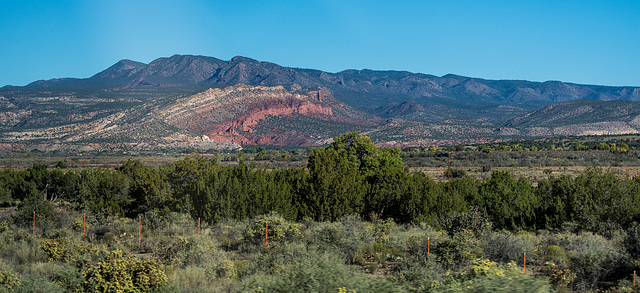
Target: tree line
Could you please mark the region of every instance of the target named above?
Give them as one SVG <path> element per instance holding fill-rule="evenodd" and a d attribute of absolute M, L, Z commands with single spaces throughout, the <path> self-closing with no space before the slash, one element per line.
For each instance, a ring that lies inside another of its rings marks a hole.
<path fill-rule="evenodd" d="M 419 172 L 406 172 L 398 148 L 377 148 L 369 138 L 357 132 L 350 132 L 336 138 L 330 146 L 310 150 L 307 168 L 263 169 L 242 162 L 236 165 L 225 166 L 218 164 L 218 157 L 191 156 L 160 168 L 147 167 L 138 161 L 129 160 L 115 170 L 94 168 L 71 170 L 60 164 L 53 168 L 38 163 L 24 170 L 6 169 L 0 172 L 0 202 L 5 206 L 17 206 L 19 221 L 29 224 L 34 210 L 39 216 L 37 221 L 44 226 L 53 219 L 54 205 L 61 204 L 102 217 L 136 217 L 150 211 L 188 213 L 194 218 L 213 223 L 226 219 L 244 220 L 275 211 L 291 222 L 309 219 L 320 221 L 333 221 L 354 213 L 365 219 L 393 219 L 398 223 L 427 223 L 445 228 L 452 219 L 478 218 L 497 229 L 516 230 L 557 229 L 571 228 L 603 233 L 612 229 L 626 229 L 634 222 L 640 222 L 640 178 L 616 175 L 598 168 L 590 168 L 578 177 L 560 176 L 533 182 L 525 178 L 515 178 L 506 172 L 496 171 L 487 180 L 476 180 L 466 177 L 445 181 L 436 181 Z"/>

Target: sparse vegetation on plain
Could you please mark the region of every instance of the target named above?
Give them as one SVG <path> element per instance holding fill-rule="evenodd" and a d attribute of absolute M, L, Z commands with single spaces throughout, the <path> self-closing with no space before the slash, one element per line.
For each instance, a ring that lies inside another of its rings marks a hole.
<path fill-rule="evenodd" d="M 248 166 L 243 155 L 234 154 L 236 165 L 221 165 L 226 155 L 181 157 L 161 168 L 130 160 L 114 168 L 69 168 L 72 164 L 35 164 L 28 168 L 0 171 L 0 192 L 3 207 L 0 216 L 0 289 L 18 292 L 336 292 L 487 292 L 491 291 L 578 292 L 605 290 L 612 292 L 633 292 L 633 271 L 639 269 L 640 181 L 636 178 L 593 167 L 571 176 L 547 174 L 547 178 L 534 181 L 494 168 L 486 179 L 474 179 L 459 171 L 449 180 L 434 180 L 420 172 L 407 172 L 401 156 L 413 150 L 379 149 L 366 137 L 354 131 L 336 138 L 330 146 L 304 153 L 308 158 L 307 168 L 285 168 L 267 169 Z M 255 149 L 244 155 L 281 160 L 299 151 Z M 458 147 L 458 152 L 475 152 Z M 36 212 L 35 231 L 32 212 Z M 511 150 L 504 153 L 526 152 Z"/>

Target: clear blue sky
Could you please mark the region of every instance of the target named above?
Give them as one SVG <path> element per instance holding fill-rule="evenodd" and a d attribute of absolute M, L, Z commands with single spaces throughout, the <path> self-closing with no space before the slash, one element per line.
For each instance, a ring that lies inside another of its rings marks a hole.
<path fill-rule="evenodd" d="M 67 1 L 0 0 L 0 85 L 24 85 L 35 80 L 66 77 L 86 78 L 125 58 L 147 63 L 159 57 L 166 57 L 176 54 L 193 54 L 211 56 L 226 60 L 239 55 L 292 67 L 311 68 L 332 72 L 348 69 L 369 69 L 402 70 L 439 75 L 451 73 L 490 79 L 523 79 L 536 81 L 557 80 L 588 84 L 640 86 L 640 1 L 561 1 L 468 1 L 444 0 L 398 1 L 298 0 L 294 1 L 190 0 L 175 1 L 153 0 Z"/>

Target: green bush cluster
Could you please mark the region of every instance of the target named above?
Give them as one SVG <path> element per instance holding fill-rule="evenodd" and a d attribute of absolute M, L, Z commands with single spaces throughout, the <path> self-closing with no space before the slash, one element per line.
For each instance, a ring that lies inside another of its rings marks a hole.
<path fill-rule="evenodd" d="M 243 283 L 242 290 L 264 292 L 336 292 L 341 288 L 348 288 L 357 292 L 402 292 L 401 288 L 396 284 L 387 281 L 383 279 L 369 278 L 362 273 L 352 269 L 343 263 L 341 259 L 334 254 L 318 251 L 312 246 L 296 244 L 285 244 L 267 254 L 258 262 L 258 266 L 265 269 L 249 277 Z"/>
<path fill-rule="evenodd" d="M 141 260 L 126 254 L 121 251 L 117 250 L 110 253 L 101 261 L 87 269 L 83 274 L 86 279 L 84 289 L 88 292 L 145 292 L 159 287 L 166 283 L 167 279 L 165 272 L 159 269 L 157 263 L 152 260 Z"/>
<path fill-rule="evenodd" d="M 34 210 L 39 233 L 71 224 L 64 216 L 59 216 L 63 210 L 54 211 L 54 204 L 64 203 L 77 212 L 87 212 L 95 222 L 104 222 L 111 217 L 135 217 L 144 216 L 150 230 L 160 229 L 159 223 L 172 223 L 165 218 L 178 213 L 191 215 L 193 221 L 199 219 L 207 225 L 230 219 L 240 221 L 275 212 L 288 221 L 301 221 L 306 218 L 318 221 L 335 221 L 353 213 L 372 221 L 392 218 L 397 224 L 428 222 L 451 233 L 453 229 L 479 230 L 492 228 L 513 230 L 558 229 L 575 222 L 577 229 L 602 233 L 620 228 L 625 229 L 633 222 L 640 222 L 640 180 L 593 168 L 576 177 L 553 177 L 535 182 L 522 178 L 515 178 L 507 172 L 494 171 L 487 180 L 476 180 L 466 177 L 437 182 L 420 172 L 406 173 L 398 148 L 379 149 L 366 137 L 354 131 L 334 139 L 334 144 L 310 151 L 307 169 L 296 168 L 268 170 L 240 164 L 231 166 L 219 166 L 216 161 L 194 155 L 161 168 L 146 167 L 138 161 L 128 161 L 116 170 L 87 168 L 79 171 L 54 169 L 38 164 L 21 171 L 8 169 L 0 172 L 0 193 L 8 195 L 17 207 L 13 220 L 22 225 L 31 225 Z"/>
<path fill-rule="evenodd" d="M 146 235 L 143 247 L 132 246 L 125 252 L 114 247 L 127 247 L 128 238 L 118 236 L 138 222 L 113 217 L 108 225 L 116 236 L 110 244 L 93 238 L 82 238 L 79 232 L 54 231 L 42 238 L 27 233 L 11 243 L 27 248 L 20 251 L 10 243 L 0 246 L 0 272 L 11 272 L 12 278 L 7 278 L 17 292 L 43 291 L 52 292 L 259 292 L 333 292 L 341 289 L 360 292 L 501 292 L 517 290 L 543 292 L 552 290 L 586 292 L 600 289 L 623 290 L 630 288 L 628 282 L 640 263 L 635 253 L 636 245 L 635 225 L 613 232 L 609 238 L 594 233 L 539 230 L 535 232 L 485 229 L 448 231 L 426 224 L 399 224 L 387 219 L 379 219 L 374 222 L 364 221 L 354 213 L 335 222 L 318 222 L 308 219 L 299 223 L 291 223 L 276 214 L 269 214 L 240 222 L 229 220 L 210 226 L 199 237 L 194 222 L 182 229 L 171 228 L 174 216 L 159 220 L 158 228 Z M 268 250 L 264 246 L 264 234 L 256 235 L 266 221 L 273 229 Z M 16 230 L 29 230 L 12 224 L 0 233 L 0 237 L 10 236 Z M 527 275 L 523 274 L 523 255 L 527 252 Z M 256 230 L 253 236 L 247 231 Z"/>
<path fill-rule="evenodd" d="M 10 272 L 6 271 L 0 271 L 0 291 L 4 292 L 7 291 L 13 291 L 17 288 L 21 286 L 21 282 L 20 281 L 15 275 Z"/>
<path fill-rule="evenodd" d="M 243 234 L 245 239 L 254 243 L 265 243 L 268 241 L 272 243 L 283 241 L 290 241 L 298 239 L 302 237 L 300 230 L 300 224 L 294 223 L 290 223 L 276 213 L 270 213 L 270 214 L 257 217 L 251 220 Z"/>
<path fill-rule="evenodd" d="M 101 253 L 100 249 L 91 243 L 79 242 L 73 242 L 65 237 L 54 239 L 47 239 L 43 240 L 40 246 L 43 251 L 48 255 L 48 261 L 57 262 L 79 263 L 83 258 L 89 258 L 96 257 Z"/>
<path fill-rule="evenodd" d="M 406 173 L 397 149 L 377 149 L 369 139 L 355 132 L 336 138 L 331 146 L 310 151 L 308 168 L 266 170 L 245 165 L 223 166 L 203 157 L 191 156 L 161 168 L 147 167 L 131 160 L 115 170 L 93 169 L 59 172 L 38 164 L 24 170 L 0 171 L 0 193 L 8 196 L 10 204 L 0 222 L 0 272 L 15 291 L 82 292 L 344 292 L 411 292 L 564 291 L 627 290 L 630 273 L 640 269 L 640 180 L 593 168 L 576 177 L 554 177 L 536 182 L 515 178 L 507 172 L 494 171 L 487 180 L 474 180 L 468 177 L 438 182 L 420 173 Z M 43 216 L 32 235 L 32 212 L 37 208 Z M 82 214 L 87 214 L 87 235 L 82 234 Z M 138 242 L 139 221 L 143 221 L 142 242 Z M 521 270 L 527 252 L 527 275 Z M 264 245 L 268 226 L 269 247 Z M 202 219 L 199 233 L 196 220 Z"/>

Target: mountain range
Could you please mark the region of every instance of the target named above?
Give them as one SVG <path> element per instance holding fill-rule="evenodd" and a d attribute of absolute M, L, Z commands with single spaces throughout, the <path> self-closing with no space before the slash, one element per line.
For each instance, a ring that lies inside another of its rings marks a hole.
<path fill-rule="evenodd" d="M 405 146 L 421 146 L 454 143 L 475 143 L 518 138 L 569 135 L 636 133 L 640 131 L 640 88 L 573 84 L 558 81 L 536 82 L 513 80 L 490 80 L 452 75 L 439 76 L 401 71 L 349 70 L 333 73 L 310 69 L 291 68 L 243 57 L 235 57 L 228 61 L 206 56 L 176 55 L 168 58 L 159 58 L 148 64 L 125 59 L 89 78 L 66 78 L 36 81 L 22 87 L 8 86 L 0 88 L 0 142 L 5 150 L 36 146 L 44 148 L 141 148 L 194 146 L 203 147 L 233 147 L 238 145 L 275 144 L 319 145 L 343 131 L 360 130 L 382 145 Z"/>

